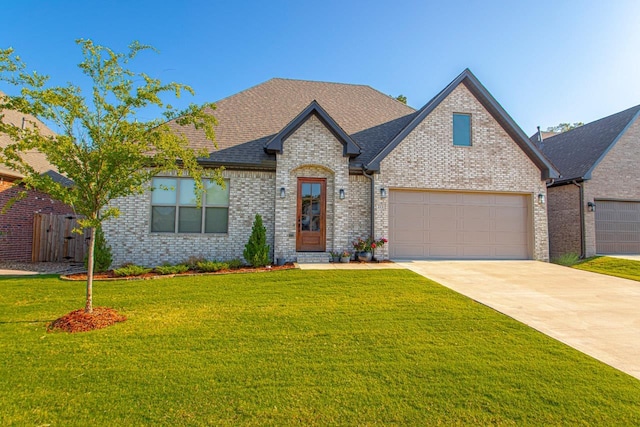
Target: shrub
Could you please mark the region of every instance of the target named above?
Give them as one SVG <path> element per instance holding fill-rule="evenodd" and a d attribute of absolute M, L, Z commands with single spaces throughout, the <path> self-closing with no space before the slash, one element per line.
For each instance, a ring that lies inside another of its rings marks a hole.
<path fill-rule="evenodd" d="M 105 272 L 111 267 L 112 259 L 111 247 L 107 243 L 101 227 L 97 227 L 96 231 L 94 253 L 94 272 Z M 84 259 L 84 267 L 88 270 L 88 253 Z"/>
<path fill-rule="evenodd" d="M 114 270 L 114 274 L 119 277 L 130 276 L 137 276 L 145 274 L 150 272 L 154 269 L 141 266 L 132 264 L 128 264 L 123 266 L 120 268 Z"/>
<path fill-rule="evenodd" d="M 187 265 L 183 264 L 172 265 L 168 264 L 164 264 L 164 265 L 156 267 L 155 270 L 158 273 L 162 275 L 177 274 L 188 272 L 189 268 Z"/>
<path fill-rule="evenodd" d="M 203 262 L 207 262 L 207 259 L 203 257 L 191 256 L 186 260 L 182 263 L 182 264 L 187 266 L 189 270 L 197 270 L 198 268 L 198 263 Z"/>
<path fill-rule="evenodd" d="M 229 264 L 224 262 L 219 262 L 214 260 L 212 261 L 202 261 L 197 263 L 197 269 L 203 272 L 215 272 L 226 269 L 229 269 Z"/>
<path fill-rule="evenodd" d="M 245 264 L 243 260 L 239 258 L 237 258 L 229 261 L 228 262 L 229 268 L 232 269 L 238 269 L 244 267 Z"/>
<path fill-rule="evenodd" d="M 580 258 L 578 254 L 574 253 L 566 253 L 559 257 L 552 260 L 553 263 L 565 266 L 570 266 L 574 265 L 580 261 Z"/>
<path fill-rule="evenodd" d="M 254 267 L 262 267 L 270 264 L 269 254 L 270 248 L 266 243 L 266 229 L 263 224 L 262 217 L 258 214 L 256 214 L 252 229 L 252 232 L 248 242 L 245 246 L 245 249 L 243 255 L 247 262 Z"/>

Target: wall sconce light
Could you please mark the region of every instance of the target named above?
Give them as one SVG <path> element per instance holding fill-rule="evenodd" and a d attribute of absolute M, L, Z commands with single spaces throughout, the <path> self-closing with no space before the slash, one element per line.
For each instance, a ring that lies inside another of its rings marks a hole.
<path fill-rule="evenodd" d="M 538 200 L 539 204 L 545 204 L 546 197 L 545 194 L 541 193 L 539 193 L 538 196 Z"/>
<path fill-rule="evenodd" d="M 588 211 L 591 212 L 595 212 L 596 208 L 596 204 L 593 202 L 589 202 L 587 203 Z"/>
<path fill-rule="evenodd" d="M 286 191 L 284 187 L 281 187 L 280 190 L 280 196 L 281 198 L 285 198 L 286 194 Z"/>
<path fill-rule="evenodd" d="M 383 197 L 383 199 L 387 197 L 387 190 L 384 188 L 380 188 L 380 194 L 382 199 Z"/>
<path fill-rule="evenodd" d="M 344 189 L 340 189 L 339 192 L 339 198 L 342 199 L 340 200 L 345 199 L 345 191 Z"/>

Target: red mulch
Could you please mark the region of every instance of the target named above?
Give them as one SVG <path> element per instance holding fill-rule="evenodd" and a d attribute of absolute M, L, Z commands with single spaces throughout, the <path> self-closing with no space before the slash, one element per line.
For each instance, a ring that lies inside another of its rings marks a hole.
<path fill-rule="evenodd" d="M 82 332 L 105 328 L 119 322 L 123 322 L 127 320 L 125 316 L 118 314 L 114 309 L 106 307 L 94 307 L 92 313 L 86 313 L 84 309 L 76 310 L 69 313 L 64 316 L 57 319 L 47 326 L 49 331 L 60 330 L 71 333 Z"/>
<path fill-rule="evenodd" d="M 185 273 L 173 275 L 163 275 L 169 277 L 189 275 L 202 274 L 212 275 L 217 274 L 244 273 L 248 273 L 274 271 L 296 268 L 292 262 L 281 266 L 271 266 L 258 268 L 246 267 L 235 269 L 229 269 L 221 270 L 216 272 L 200 273 L 196 271 L 190 271 Z M 94 273 L 94 280 L 115 279 L 124 280 L 134 278 L 145 279 L 164 276 L 155 272 L 151 272 L 137 276 L 116 276 L 112 270 L 109 271 L 100 273 Z M 64 278 L 70 280 L 87 281 L 87 273 L 75 273 L 73 274 L 65 275 Z"/>

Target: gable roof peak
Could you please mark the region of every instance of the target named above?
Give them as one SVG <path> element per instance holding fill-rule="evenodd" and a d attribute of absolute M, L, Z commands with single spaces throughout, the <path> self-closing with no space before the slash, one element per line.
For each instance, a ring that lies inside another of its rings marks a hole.
<path fill-rule="evenodd" d="M 460 74 L 433 98 L 422 107 L 408 124 L 364 167 L 371 171 L 378 171 L 380 167 L 380 162 L 414 129 L 462 83 L 502 127 L 541 171 L 542 179 L 556 178 L 558 174 L 552 163 L 548 161 L 536 145 L 531 142 L 521 129 L 476 77 L 469 68 L 465 68 Z"/>
<path fill-rule="evenodd" d="M 545 139 L 545 143 L 543 147 L 544 154 L 558 167 L 562 175 L 559 182 L 570 181 L 574 179 L 590 179 L 592 172 L 595 168 L 626 131 L 640 116 L 640 104 L 630 108 Z"/>
<path fill-rule="evenodd" d="M 360 154 L 361 150 L 358 145 L 319 104 L 314 98 L 308 106 L 299 113 L 296 117 L 265 144 L 265 151 L 268 153 L 282 153 L 284 140 L 294 133 L 300 126 L 305 123 L 310 116 L 315 115 L 343 145 L 343 155 L 351 157 Z"/>

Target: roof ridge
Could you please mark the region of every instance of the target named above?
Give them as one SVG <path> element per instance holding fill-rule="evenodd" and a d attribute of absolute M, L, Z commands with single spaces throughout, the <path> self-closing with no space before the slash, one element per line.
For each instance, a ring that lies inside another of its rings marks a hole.
<path fill-rule="evenodd" d="M 605 120 L 608 120 L 616 116 L 619 116 L 632 111 L 632 110 L 636 110 L 632 116 L 629 120 L 630 122 L 638 111 L 640 111 L 640 104 L 634 106 L 595 120 L 582 125 L 564 132 L 560 132 L 548 137 L 544 138 L 544 142 L 552 141 L 555 138 L 561 136 L 566 136 L 567 134 L 574 133 L 574 131 L 580 130 L 584 131 L 588 126 L 595 125 Z M 564 139 L 563 137 L 558 139 Z"/>

